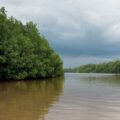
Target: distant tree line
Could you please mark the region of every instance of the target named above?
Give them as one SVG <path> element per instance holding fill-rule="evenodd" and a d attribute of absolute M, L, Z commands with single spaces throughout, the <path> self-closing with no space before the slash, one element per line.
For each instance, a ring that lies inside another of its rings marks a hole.
<path fill-rule="evenodd" d="M 12 17 L 7 17 L 6 11 L 4 7 L 0 8 L 0 80 L 8 79 L 12 79 L 16 80 L 21 79 L 34 79 L 39 78 L 54 77 L 59 76 L 63 74 L 63 63 L 59 56 L 49 45 L 45 37 L 40 34 L 39 31 L 36 26 L 33 22 L 29 22 L 25 24 L 24 24 L 20 21 Z"/>
<path fill-rule="evenodd" d="M 81 67 L 71 68 L 65 69 L 65 72 L 71 72 L 86 73 L 120 73 L 120 61 L 118 60 L 119 61 L 115 61 L 99 64 L 90 64 L 79 66 Z"/>

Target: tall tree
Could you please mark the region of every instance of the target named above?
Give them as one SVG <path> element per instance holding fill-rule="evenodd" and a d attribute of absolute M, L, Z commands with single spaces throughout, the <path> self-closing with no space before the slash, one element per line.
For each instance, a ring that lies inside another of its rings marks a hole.
<path fill-rule="evenodd" d="M 63 63 L 61 59 L 57 53 L 50 47 L 48 42 L 45 37 L 40 34 L 39 31 L 36 26 L 33 22 L 29 22 L 25 24 L 27 25 L 22 24 L 22 22 L 15 19 L 16 18 L 10 17 L 8 18 L 4 7 L 3 6 L 0 10 L 0 79 L 16 79 L 14 80 L 21 79 L 32 79 L 39 78 L 54 77 L 59 76 L 63 74 Z"/>

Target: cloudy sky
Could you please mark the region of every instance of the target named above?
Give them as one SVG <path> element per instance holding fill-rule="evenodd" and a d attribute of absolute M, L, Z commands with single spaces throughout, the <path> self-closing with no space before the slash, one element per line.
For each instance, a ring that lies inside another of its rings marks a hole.
<path fill-rule="evenodd" d="M 37 24 L 39 29 L 42 34 L 48 38 L 49 42 L 54 49 L 59 53 L 64 61 L 65 68 L 66 67 L 72 67 L 83 64 L 94 63 L 100 63 L 106 61 L 115 60 L 120 58 L 120 0 L 0 0 L 0 6 L 5 6 L 8 12 L 8 16 L 13 16 L 18 19 L 23 21 L 24 23 L 27 21 L 33 21 Z"/>

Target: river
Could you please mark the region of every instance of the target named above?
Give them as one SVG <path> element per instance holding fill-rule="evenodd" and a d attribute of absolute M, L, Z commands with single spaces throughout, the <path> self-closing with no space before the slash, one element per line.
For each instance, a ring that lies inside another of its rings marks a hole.
<path fill-rule="evenodd" d="M 110 74 L 91 74 L 93 73 L 88 74 L 84 73 L 85 74 L 75 73 L 66 73 L 64 78 L 57 78 L 55 79 L 26 81 L 22 81 L 0 82 L 0 120 L 120 120 L 120 75 Z"/>

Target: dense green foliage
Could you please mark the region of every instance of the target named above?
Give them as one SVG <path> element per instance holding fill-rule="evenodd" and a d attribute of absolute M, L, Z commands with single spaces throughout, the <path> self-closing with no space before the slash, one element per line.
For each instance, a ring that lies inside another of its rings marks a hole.
<path fill-rule="evenodd" d="M 120 61 L 114 61 L 116 62 L 111 62 L 99 64 L 89 64 L 78 67 L 71 69 L 67 69 L 64 71 L 69 72 L 73 72 L 88 73 L 120 73 Z"/>
<path fill-rule="evenodd" d="M 17 20 L 12 17 L 8 18 L 4 7 L 3 6 L 0 10 L 0 79 L 29 79 L 42 78 L 59 76 L 63 74 L 63 64 L 59 56 L 49 45 L 46 39 L 41 35 L 36 27 L 36 25 L 31 22 L 26 23 L 25 25 L 21 22 Z"/>

